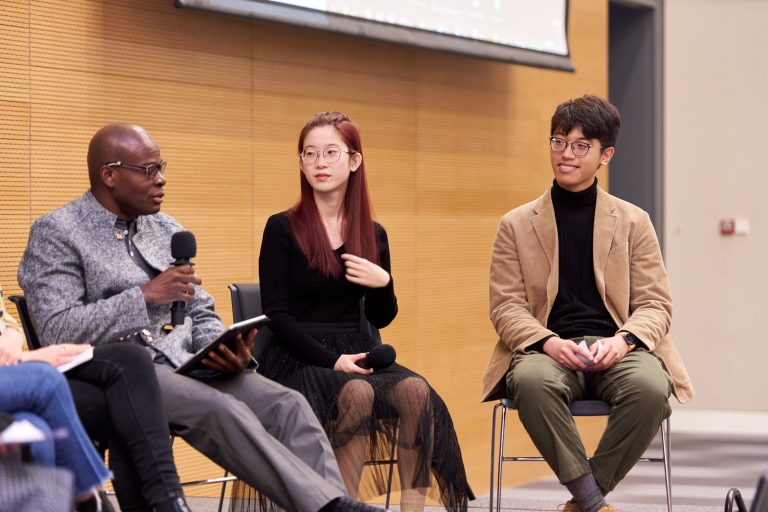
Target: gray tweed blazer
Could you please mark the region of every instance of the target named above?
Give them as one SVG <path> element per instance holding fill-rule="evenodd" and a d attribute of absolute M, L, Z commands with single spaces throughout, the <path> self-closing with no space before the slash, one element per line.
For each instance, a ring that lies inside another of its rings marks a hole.
<path fill-rule="evenodd" d="M 64 342 L 102 344 L 117 342 L 128 335 L 128 340 L 144 342 L 154 355 L 161 353 L 176 367 L 225 330 L 221 320 L 215 312 L 212 297 L 198 286 L 188 307 L 185 322 L 166 335 L 161 327 L 170 321 L 170 305 L 146 305 L 139 287 L 149 280 L 148 276 L 131 258 L 126 249 L 124 240 L 117 240 L 115 226 L 116 216 L 100 204 L 89 190 L 80 198 L 42 216 L 31 227 L 28 243 L 18 271 L 18 280 L 26 296 L 34 327 L 44 345 Z M 179 223 L 164 213 L 137 217 L 137 233 L 132 239 L 135 247 L 153 268 L 163 272 L 171 263 L 170 241 L 172 234 L 183 229 Z M 149 332 L 134 336 L 144 330 Z"/>

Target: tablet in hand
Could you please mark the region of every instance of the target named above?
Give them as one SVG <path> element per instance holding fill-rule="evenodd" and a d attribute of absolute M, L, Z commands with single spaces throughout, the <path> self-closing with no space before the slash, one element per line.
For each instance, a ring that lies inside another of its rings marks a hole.
<path fill-rule="evenodd" d="M 265 315 L 261 315 L 233 324 L 218 337 L 207 345 L 181 366 L 175 372 L 184 375 L 188 375 L 198 370 L 213 370 L 204 364 L 203 360 L 210 357 L 211 352 L 218 350 L 223 345 L 228 347 L 232 352 L 236 352 L 235 344 L 237 335 L 241 334 L 244 336 L 253 329 L 257 329 L 269 322 L 269 318 Z"/>

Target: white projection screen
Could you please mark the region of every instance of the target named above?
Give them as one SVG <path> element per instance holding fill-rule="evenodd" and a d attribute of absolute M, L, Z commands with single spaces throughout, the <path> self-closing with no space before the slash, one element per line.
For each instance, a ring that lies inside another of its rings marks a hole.
<path fill-rule="evenodd" d="M 175 4 L 180 7 L 251 17 L 315 29 L 333 31 L 390 42 L 528 65 L 572 71 L 567 38 L 568 0 L 260 0 L 175 0 Z"/>

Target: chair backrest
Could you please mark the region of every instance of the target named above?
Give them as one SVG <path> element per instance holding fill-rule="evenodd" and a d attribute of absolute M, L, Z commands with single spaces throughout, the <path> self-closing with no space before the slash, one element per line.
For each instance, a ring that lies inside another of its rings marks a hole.
<path fill-rule="evenodd" d="M 239 322 L 263 314 L 261 301 L 260 286 L 258 283 L 233 283 L 228 286 L 230 290 L 234 322 Z M 263 327 L 258 330 L 252 351 L 253 357 L 257 359 L 259 355 L 271 340 L 274 335 L 268 327 Z"/>
<path fill-rule="evenodd" d="M 12 295 L 8 297 L 16 306 L 22 326 L 27 342 L 28 348 L 31 350 L 38 349 L 42 347 L 41 343 L 34 329 L 28 309 L 26 299 L 23 295 Z"/>
<path fill-rule="evenodd" d="M 750 508 L 750 512 L 768 512 L 768 472 L 764 472 L 759 478 L 756 491 Z"/>
<path fill-rule="evenodd" d="M 263 310 L 261 300 L 260 285 L 257 283 L 233 283 L 229 285 L 231 296 L 234 323 L 263 314 Z M 259 329 L 253 348 L 253 357 L 258 359 L 258 355 L 271 340 L 273 334 L 268 327 Z M 360 327 L 363 332 L 369 333 L 372 339 L 378 344 L 382 343 L 380 334 L 378 329 L 367 321 L 364 314 L 364 298 L 360 304 Z"/>
<path fill-rule="evenodd" d="M 234 283 L 229 285 L 231 296 L 233 312 L 233 320 L 237 322 L 263 314 L 260 291 L 260 285 L 257 283 Z"/>

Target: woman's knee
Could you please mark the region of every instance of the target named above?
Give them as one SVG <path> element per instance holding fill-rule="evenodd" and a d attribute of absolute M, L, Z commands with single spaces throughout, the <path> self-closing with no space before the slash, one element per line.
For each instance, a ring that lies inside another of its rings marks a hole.
<path fill-rule="evenodd" d="M 422 410 L 427 405 L 430 396 L 431 390 L 426 380 L 420 377 L 408 377 L 396 385 L 396 400 L 405 406 L 405 409 L 418 410 Z"/>
<path fill-rule="evenodd" d="M 347 407 L 352 404 L 369 408 L 373 405 L 375 393 L 370 383 L 361 379 L 352 379 L 343 385 L 339 393 L 338 401 L 339 407 Z"/>
<path fill-rule="evenodd" d="M 64 388 L 69 389 L 66 380 L 62 373 L 53 366 L 47 363 L 39 362 L 29 362 L 23 364 L 24 371 L 27 377 L 33 379 L 34 383 L 32 389 L 40 391 L 45 393 L 49 393 Z"/>

